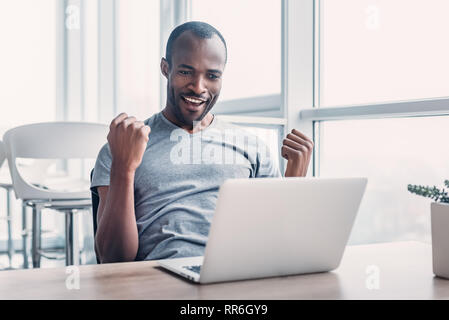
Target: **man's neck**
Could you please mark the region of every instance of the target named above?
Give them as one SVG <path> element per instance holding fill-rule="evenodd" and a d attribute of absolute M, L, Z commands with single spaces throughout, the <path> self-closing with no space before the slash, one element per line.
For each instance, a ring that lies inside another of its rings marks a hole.
<path fill-rule="evenodd" d="M 167 107 L 165 107 L 162 111 L 163 115 L 171 122 L 181 128 L 185 130 L 190 134 L 198 132 L 203 130 L 207 128 L 212 122 L 214 118 L 214 117 L 215 116 L 208 112 L 204 118 L 201 121 L 193 123 L 192 125 L 184 124 L 186 123 L 181 123 Z"/>

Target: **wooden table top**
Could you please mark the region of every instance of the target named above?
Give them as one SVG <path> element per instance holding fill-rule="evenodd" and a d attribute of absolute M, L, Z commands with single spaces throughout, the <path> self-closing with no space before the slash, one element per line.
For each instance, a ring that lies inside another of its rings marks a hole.
<path fill-rule="evenodd" d="M 340 266 L 332 272 L 290 276 L 202 285 L 192 283 L 157 266 L 156 261 L 151 261 L 78 266 L 76 270 L 63 267 L 56 268 L 0 271 L 0 299 L 167 299 L 171 300 L 184 299 L 188 300 L 195 299 L 223 300 L 238 299 L 265 299 L 269 300 L 286 299 L 408 299 L 449 299 L 449 280 L 435 277 L 432 271 L 432 250 L 429 244 L 418 242 L 395 242 L 378 244 L 347 246 Z M 79 275 L 79 289 L 76 288 L 75 278 L 77 270 Z"/>

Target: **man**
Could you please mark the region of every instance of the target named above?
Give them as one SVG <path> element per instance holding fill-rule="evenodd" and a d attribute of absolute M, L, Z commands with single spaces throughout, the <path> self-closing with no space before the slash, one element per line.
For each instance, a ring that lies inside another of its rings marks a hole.
<path fill-rule="evenodd" d="M 236 126 L 217 119 L 210 112 L 219 97 L 227 56 L 226 42 L 218 31 L 207 23 L 189 22 L 175 28 L 168 39 L 165 58 L 161 59 L 161 72 L 167 79 L 167 99 L 165 109 L 143 122 L 122 112 L 111 122 L 108 143 L 101 150 L 95 166 L 92 187 L 97 188 L 100 199 L 97 215 L 98 226 L 95 242 L 95 248 L 101 262 L 111 262 L 159 259 L 203 255 L 220 185 L 228 178 L 280 177 L 280 173 L 268 153 L 262 151 L 262 143 Z M 296 129 L 284 139 L 281 154 L 288 160 L 285 177 L 305 176 L 313 147 L 313 142 Z"/>

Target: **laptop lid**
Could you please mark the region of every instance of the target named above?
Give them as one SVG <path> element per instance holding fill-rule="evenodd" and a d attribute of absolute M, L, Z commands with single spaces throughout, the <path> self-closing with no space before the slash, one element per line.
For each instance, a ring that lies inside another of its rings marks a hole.
<path fill-rule="evenodd" d="M 220 188 L 216 209 L 210 231 L 200 276 L 200 283 L 216 282 L 329 271 L 338 267 L 350 234 L 367 182 L 366 178 L 290 178 L 227 179 Z"/>

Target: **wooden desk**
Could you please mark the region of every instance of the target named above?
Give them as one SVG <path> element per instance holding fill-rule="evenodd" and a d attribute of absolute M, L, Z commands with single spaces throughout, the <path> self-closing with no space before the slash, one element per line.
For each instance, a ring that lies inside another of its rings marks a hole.
<path fill-rule="evenodd" d="M 161 269 L 153 261 L 79 266 L 80 289 L 67 290 L 66 279 L 71 275 L 66 273 L 66 268 L 36 269 L 8 271 L 0 271 L 0 299 L 217 299 L 372 299 L 449 299 L 449 280 L 438 278 L 433 276 L 431 246 L 420 242 L 398 242 L 368 245 L 347 246 L 340 267 L 333 272 L 283 277 L 205 285 L 193 284 Z M 374 281 L 377 272 L 379 281 Z"/>

